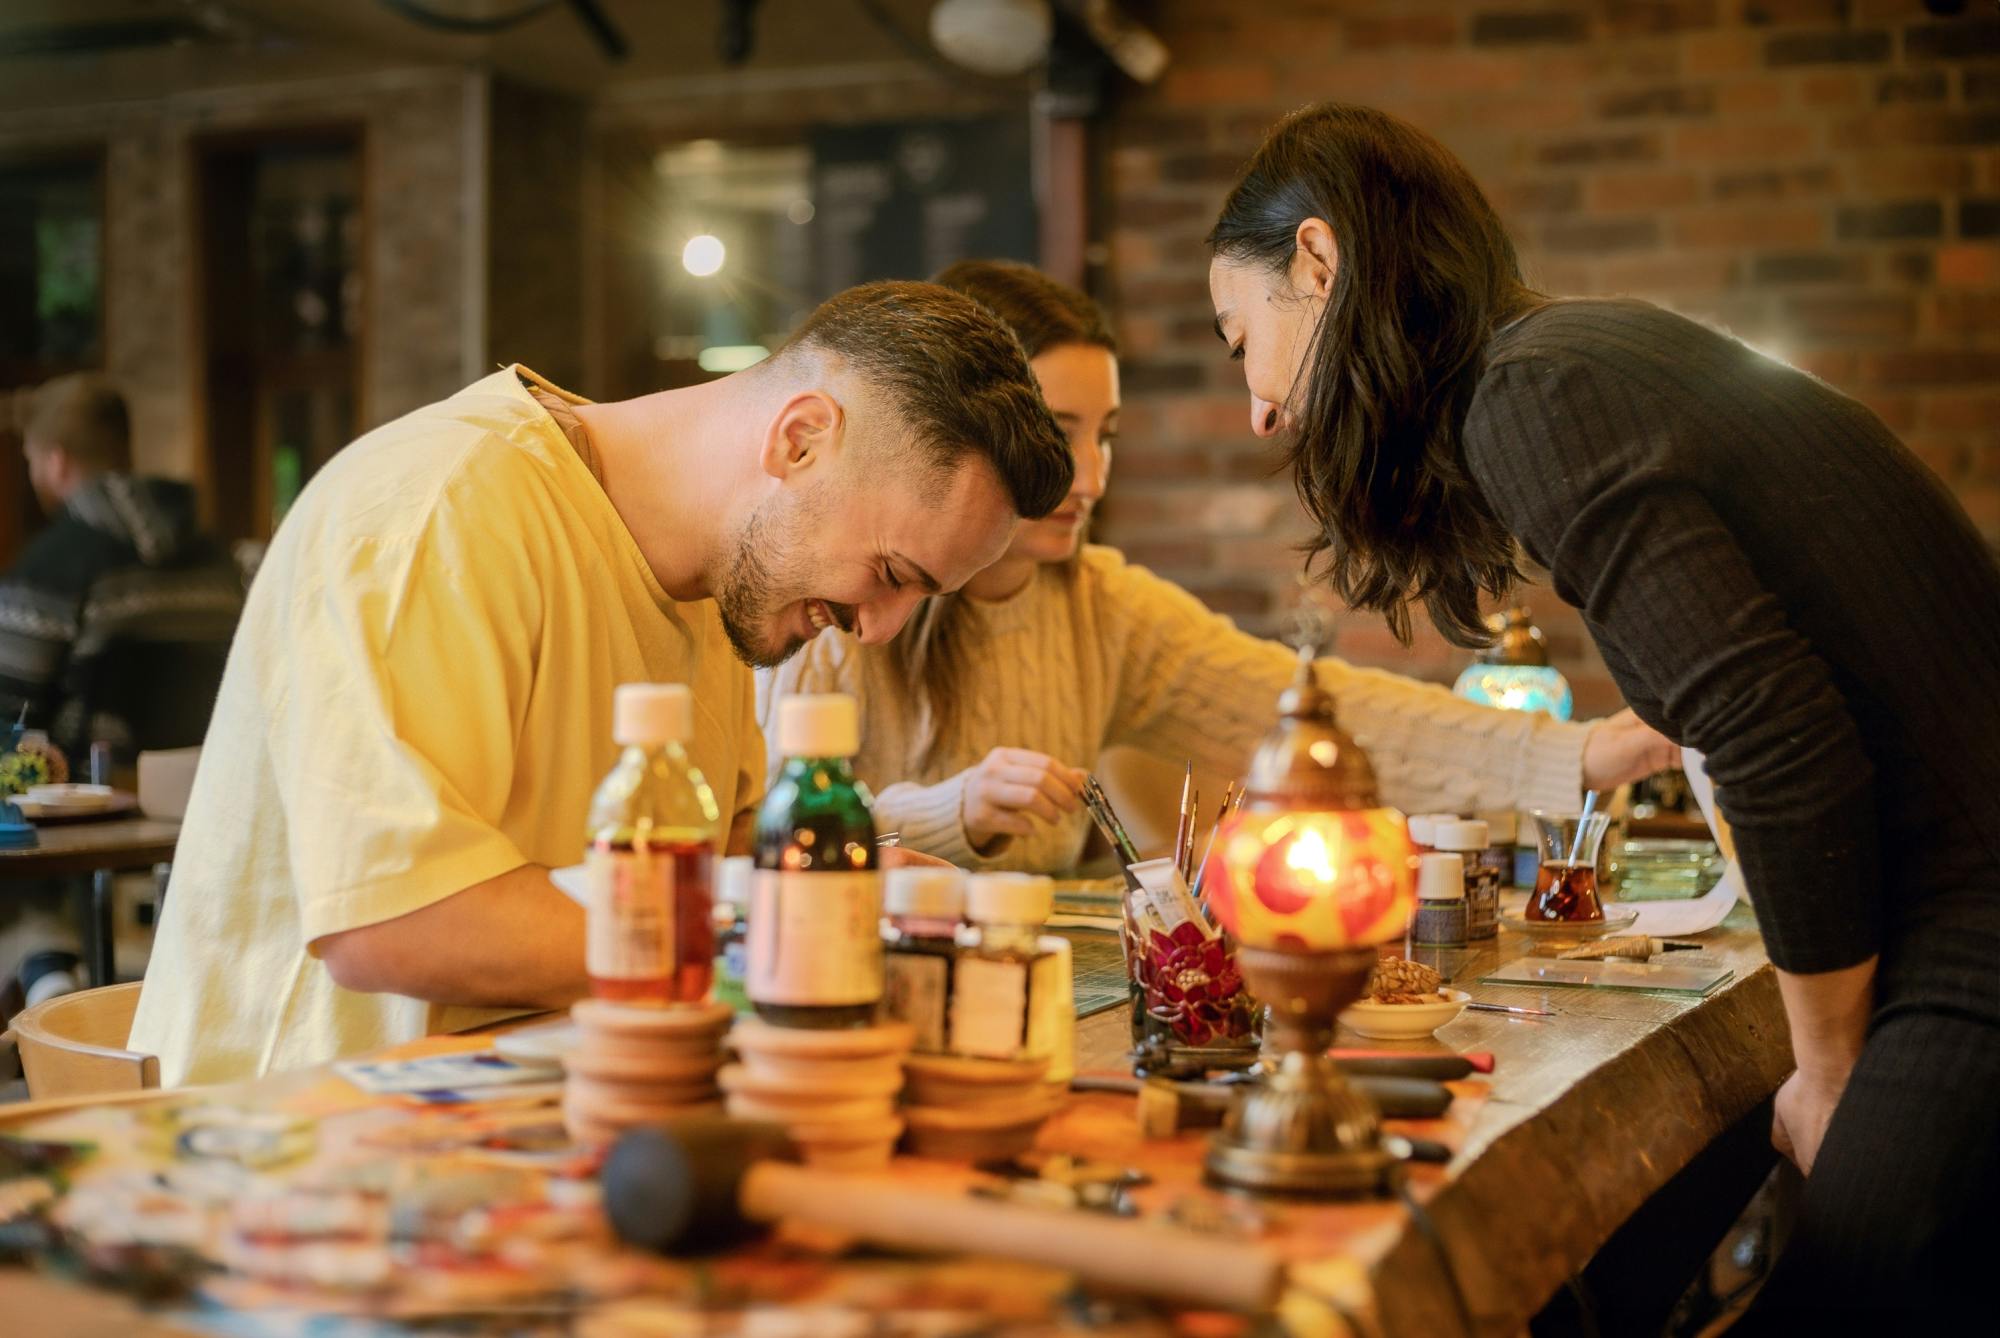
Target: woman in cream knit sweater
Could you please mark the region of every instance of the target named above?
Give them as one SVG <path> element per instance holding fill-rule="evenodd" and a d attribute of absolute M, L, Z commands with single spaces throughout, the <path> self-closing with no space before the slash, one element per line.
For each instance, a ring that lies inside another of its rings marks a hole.
<path fill-rule="evenodd" d="M 1103 313 L 1088 297 L 1021 264 L 981 261 L 955 264 L 936 280 L 984 302 L 1016 328 L 1052 410 L 1071 437 L 1077 465 L 1072 493 L 1050 518 L 1024 523 L 1006 554 L 958 593 L 930 600 L 892 644 L 869 648 L 833 627 L 784 665 L 759 674 L 759 702 L 770 741 L 777 697 L 798 692 L 848 692 L 860 700 L 862 748 L 854 767 L 875 794 L 878 826 L 901 831 L 902 845 L 970 867 L 1053 872 L 1075 868 L 1089 833 L 1078 789 L 1104 748 L 1123 744 L 1213 773 L 1238 776 L 1275 717 L 1275 701 L 1297 666 L 1287 647 L 1246 635 L 1184 591 L 1083 538 L 1091 510 L 1104 493 L 1119 407 L 1116 349 Z M 1433 685 L 1328 659 L 1319 667 L 1343 726 L 1369 751 L 1385 801 L 1407 812 L 1577 807 L 1583 787 L 1607 788 L 1671 764 L 1672 747 L 1627 712 L 1590 726 L 1471 705 Z"/>

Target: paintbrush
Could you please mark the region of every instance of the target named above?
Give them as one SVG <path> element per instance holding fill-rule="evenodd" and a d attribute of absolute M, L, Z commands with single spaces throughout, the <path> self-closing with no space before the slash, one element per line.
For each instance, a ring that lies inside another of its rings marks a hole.
<path fill-rule="evenodd" d="M 1191 882 L 1191 892 L 1199 901 L 1206 870 L 1217 833 L 1232 810 L 1233 801 L 1240 796 L 1235 781 L 1231 780 L 1226 786 L 1224 798 L 1219 807 L 1217 816 L 1210 830 Z M 1206 909 L 1205 900 L 1202 905 Z"/>
<path fill-rule="evenodd" d="M 1100 783 L 1094 775 L 1086 776 L 1081 796 L 1089 812 L 1123 864 L 1128 865 L 1139 862 L 1140 857 L 1126 830 L 1113 809 Z"/>
<path fill-rule="evenodd" d="M 1175 866 L 1185 871 L 1187 858 L 1186 849 L 1191 844 L 1194 815 L 1191 806 L 1193 792 L 1192 779 L 1192 760 L 1186 764 L 1183 788 L 1180 798 L 1177 827 L 1172 852 Z"/>

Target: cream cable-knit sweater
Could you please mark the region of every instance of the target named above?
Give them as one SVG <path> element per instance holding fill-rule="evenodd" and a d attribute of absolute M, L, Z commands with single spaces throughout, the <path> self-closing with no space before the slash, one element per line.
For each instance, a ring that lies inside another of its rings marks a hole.
<path fill-rule="evenodd" d="M 926 765 L 918 766 L 918 707 L 890 656 L 831 628 L 779 668 L 758 674 L 759 712 L 776 770 L 775 699 L 797 692 L 848 692 L 860 703 L 861 747 L 855 770 L 874 792 L 878 827 L 900 830 L 902 844 L 967 867 L 1052 872 L 1075 868 L 1088 836 L 1089 819 L 1081 812 L 1008 841 L 987 858 L 973 852 L 961 822 L 962 774 L 998 745 L 1038 751 L 1088 770 L 1107 746 L 1124 744 L 1216 774 L 1239 776 L 1275 718 L 1277 697 L 1296 671 L 1296 655 L 1283 645 L 1245 635 L 1190 594 L 1094 544 L 1073 563 L 1044 565 L 1022 590 L 1001 602 L 967 601 L 956 645 L 977 649 L 967 666 L 961 729 Z M 1589 726 L 1471 705 L 1434 685 L 1329 659 L 1320 662 L 1320 682 L 1335 695 L 1339 722 L 1369 751 L 1385 802 L 1406 812 L 1529 809 L 1574 810 L 1580 800 L 1582 747 Z"/>

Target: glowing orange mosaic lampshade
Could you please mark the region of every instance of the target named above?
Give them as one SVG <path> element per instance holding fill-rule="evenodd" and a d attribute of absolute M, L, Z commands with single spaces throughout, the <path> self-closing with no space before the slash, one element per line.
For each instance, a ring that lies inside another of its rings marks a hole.
<path fill-rule="evenodd" d="M 1389 807 L 1358 811 L 1243 812 L 1234 816 L 1215 841 L 1203 880 L 1212 910 L 1237 941 L 1247 946 L 1299 952 L 1319 952 L 1374 944 L 1401 937 L 1414 907 L 1412 851 L 1403 814 Z"/>

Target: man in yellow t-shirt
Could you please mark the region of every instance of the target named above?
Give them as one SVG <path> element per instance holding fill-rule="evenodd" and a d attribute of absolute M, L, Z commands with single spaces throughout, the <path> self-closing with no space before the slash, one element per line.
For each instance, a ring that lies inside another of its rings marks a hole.
<path fill-rule="evenodd" d="M 280 528 L 254 584 L 215 707 L 130 1045 L 159 1056 L 163 1084 L 222 1081 L 310 1064 L 527 1008 L 562 1006 L 585 992 L 582 912 L 549 881 L 548 870 L 580 860 L 589 793 L 612 762 L 611 693 L 621 681 L 685 681 L 697 702 L 693 757 L 714 789 L 735 849 L 744 849 L 765 766 L 748 664 L 776 664 L 829 623 L 885 642 L 927 593 L 955 588 L 1004 550 L 1020 517 L 1046 515 L 1068 489 L 1071 457 L 1013 338 L 983 307 L 932 285 L 886 282 L 848 291 L 823 304 L 771 360 L 715 383 L 591 405 L 513 366 L 363 436 L 318 473 Z"/>

